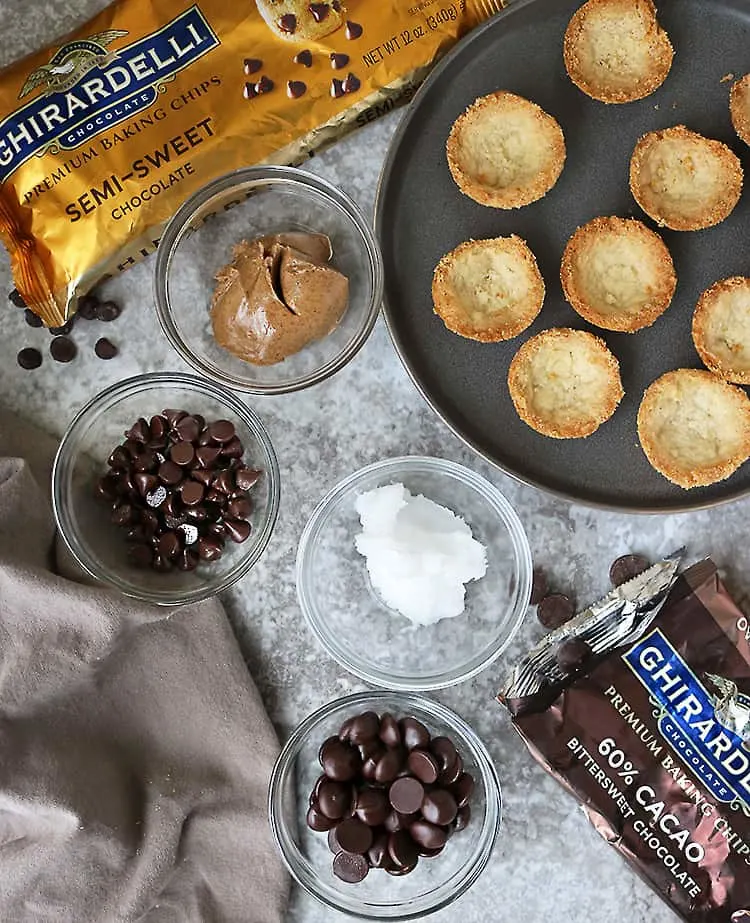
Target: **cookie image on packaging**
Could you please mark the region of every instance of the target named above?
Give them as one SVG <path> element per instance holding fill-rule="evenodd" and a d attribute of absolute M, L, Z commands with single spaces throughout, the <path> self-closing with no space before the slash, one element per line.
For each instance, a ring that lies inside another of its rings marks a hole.
<path fill-rule="evenodd" d="M 306 2 L 306 0 L 255 0 L 258 10 L 266 23 L 275 35 L 282 40 L 293 42 L 307 42 L 320 40 L 334 32 L 341 27 L 344 21 L 345 11 L 343 4 L 337 0 L 321 0 L 321 2 Z"/>

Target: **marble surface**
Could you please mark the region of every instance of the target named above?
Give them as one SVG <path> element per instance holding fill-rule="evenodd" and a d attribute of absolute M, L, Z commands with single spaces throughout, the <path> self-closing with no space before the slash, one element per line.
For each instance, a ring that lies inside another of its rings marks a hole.
<path fill-rule="evenodd" d="M 625 516 L 573 506 L 518 484 L 476 458 L 431 413 L 406 376 L 381 321 L 357 358 L 332 380 L 302 394 L 249 401 L 266 423 L 280 459 L 284 489 L 278 526 L 262 560 L 226 600 L 250 668 L 282 739 L 300 719 L 326 701 L 363 687 L 324 654 L 302 620 L 295 596 L 294 557 L 302 527 L 317 501 L 339 479 L 363 465 L 389 455 L 423 453 L 460 461 L 487 477 L 503 491 L 522 518 L 536 563 L 547 569 L 555 585 L 585 602 L 606 589 L 609 562 L 618 554 L 632 549 L 653 556 L 687 542 L 694 557 L 710 552 L 729 570 L 741 599 L 742 572 L 750 572 L 750 544 L 745 541 L 750 499 L 708 512 L 657 517 Z M 600 923 L 665 923 L 675 917 L 592 832 L 570 798 L 532 762 L 493 697 L 508 664 L 542 632 L 530 612 L 519 636 L 502 661 L 472 681 L 434 696 L 466 717 L 486 742 L 503 780 L 504 820 L 501 834 L 487 871 L 457 906 L 433 916 L 435 923 L 452 920 L 458 912 L 465 923 L 596 920 Z M 35 373 L 20 370 L 15 353 L 24 345 L 48 346 L 48 332 L 27 327 L 19 310 L 5 309 L 0 351 L 0 401 L 59 436 L 77 409 L 101 388 L 123 377 L 157 369 L 187 370 L 162 336 L 151 303 L 152 258 L 106 286 L 106 293 L 124 305 L 123 316 L 106 331 L 122 350 L 118 359 L 105 364 L 94 357 L 92 345 L 104 325 L 81 326 L 74 335 L 81 351 L 75 363 L 65 368 L 48 360 Z M 0 65 L 53 38 L 105 5 L 99 0 L 0 0 Z M 378 171 L 399 115 L 395 114 L 359 132 L 311 162 L 309 169 L 340 185 L 371 215 Z M 289 913 L 289 923 L 319 923 L 339 917 L 295 891 Z M 7 257 L 0 255 L 0 293 L 11 289 Z"/>

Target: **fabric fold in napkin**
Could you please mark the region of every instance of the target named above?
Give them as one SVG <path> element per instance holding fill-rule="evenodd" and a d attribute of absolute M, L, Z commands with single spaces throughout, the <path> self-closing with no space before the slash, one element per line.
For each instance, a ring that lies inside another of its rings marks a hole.
<path fill-rule="evenodd" d="M 47 488 L 54 443 L 21 421 L 0 411 L 0 922 L 11 923 L 276 923 L 283 918 L 289 884 L 271 839 L 266 810 L 267 785 L 278 744 L 222 607 L 215 602 L 164 611 L 56 575 L 52 568 L 54 529 Z"/>

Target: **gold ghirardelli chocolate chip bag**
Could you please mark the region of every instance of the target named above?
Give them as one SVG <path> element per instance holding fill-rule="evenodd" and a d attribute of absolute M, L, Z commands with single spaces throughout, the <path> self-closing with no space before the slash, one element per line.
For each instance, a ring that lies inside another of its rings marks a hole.
<path fill-rule="evenodd" d="M 163 225 L 188 196 L 217 176 L 243 166 L 266 162 L 291 164 L 409 99 L 433 63 L 466 31 L 501 8 L 502 0 L 424 0 L 420 2 L 353 0 L 246 0 L 240 3 L 206 0 L 194 4 L 170 0 L 119 0 L 54 47 L 34 54 L 0 72 L 0 236 L 10 253 L 15 285 L 28 304 L 50 325 L 61 325 L 76 308 L 77 299 L 99 280 L 123 270 L 155 248 Z"/>
<path fill-rule="evenodd" d="M 685 920 L 703 923 L 744 923 L 750 919 L 750 622 L 732 600 L 710 559 L 688 569 L 677 581 L 665 602 L 646 611 L 613 607 L 606 614 L 596 605 L 518 665 L 498 698 L 511 712 L 513 724 L 535 758 L 577 798 L 594 827 Z M 569 631 L 577 638 L 578 660 L 559 656 L 571 644 Z"/>

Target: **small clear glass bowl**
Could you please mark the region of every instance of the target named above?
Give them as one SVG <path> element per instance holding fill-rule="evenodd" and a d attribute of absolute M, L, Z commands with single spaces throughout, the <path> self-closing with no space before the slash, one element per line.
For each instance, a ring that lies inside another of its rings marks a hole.
<path fill-rule="evenodd" d="M 346 195 L 322 179 L 299 169 L 274 166 L 243 168 L 208 183 L 184 203 L 166 226 L 156 257 L 154 291 L 158 319 L 170 343 L 190 366 L 207 377 L 234 390 L 260 394 L 279 394 L 299 390 L 325 380 L 346 365 L 364 344 L 374 325 L 382 301 L 383 281 L 382 259 L 375 237 L 360 211 Z M 332 265 L 349 278 L 349 306 L 339 325 L 325 338 L 311 344 L 278 364 L 260 367 L 241 360 L 219 346 L 213 336 L 209 312 L 217 271 L 231 261 L 233 247 L 244 239 L 290 231 L 324 233 L 331 239 L 333 251 Z"/>
<path fill-rule="evenodd" d="M 398 921 L 422 918 L 451 904 L 475 882 L 486 866 L 498 834 L 501 818 L 501 796 L 499 778 L 483 743 L 461 717 L 439 703 L 414 694 L 390 692 L 362 692 L 331 702 L 306 718 L 293 732 L 275 763 L 269 790 L 269 817 L 276 844 L 292 876 L 302 888 L 330 908 L 364 919 Z M 464 770 L 473 776 L 476 786 L 470 802 L 471 818 L 466 828 L 450 837 L 442 853 L 434 859 L 421 859 L 413 873 L 395 878 L 381 869 L 372 869 L 361 884 L 346 884 L 333 875 L 326 833 L 310 831 L 305 822 L 311 790 L 322 771 L 318 759 L 318 749 L 326 738 L 335 734 L 348 716 L 368 710 L 391 713 L 398 718 L 412 715 L 424 724 L 433 736 L 449 736 L 463 759 Z"/>
<path fill-rule="evenodd" d="M 277 519 L 280 496 L 280 476 L 276 456 L 265 427 L 253 411 L 227 390 L 184 373 L 154 373 L 129 378 L 101 392 L 79 411 L 62 438 L 53 466 L 52 485 L 53 508 L 57 526 L 68 549 L 88 576 L 112 586 L 126 595 L 155 605 L 173 606 L 196 602 L 228 589 L 249 571 L 265 550 Z M 109 470 L 106 461 L 113 449 L 125 439 L 124 433 L 141 417 L 149 418 L 169 407 L 203 415 L 206 420 L 230 419 L 245 449 L 244 459 L 248 465 L 262 469 L 263 475 L 252 493 L 251 535 L 242 545 L 228 541 L 221 559 L 211 563 L 201 563 L 195 571 L 162 573 L 133 567 L 128 561 L 124 530 L 110 522 L 110 505 L 94 494 L 97 480 Z"/>
<path fill-rule="evenodd" d="M 298 601 L 313 632 L 331 656 L 348 671 L 377 686 L 404 691 L 438 689 L 462 682 L 479 673 L 497 658 L 512 640 L 526 613 L 531 592 L 532 562 L 528 541 L 519 518 L 503 495 L 490 483 L 470 469 L 440 458 L 410 456 L 381 461 L 360 470 L 339 483 L 318 505 L 304 529 L 298 548 L 296 572 Z M 467 583 L 464 614 L 427 626 L 416 626 L 383 603 L 370 582 L 365 560 L 355 548 L 355 536 L 362 530 L 355 505 L 359 494 L 382 486 L 401 482 L 408 489 L 452 510 L 470 526 L 473 536 L 487 548 L 487 573 L 482 579 Z"/>

